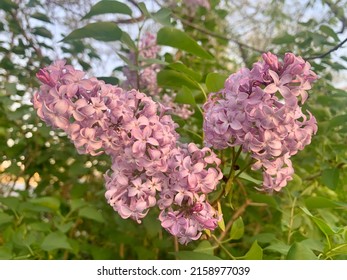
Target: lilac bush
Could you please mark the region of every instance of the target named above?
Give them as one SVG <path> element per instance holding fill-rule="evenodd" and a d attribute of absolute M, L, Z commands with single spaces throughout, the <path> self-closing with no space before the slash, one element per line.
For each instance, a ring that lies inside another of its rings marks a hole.
<path fill-rule="evenodd" d="M 222 176 L 219 166 L 220 161 L 209 148 L 199 148 L 193 143 L 186 145 L 179 143 L 178 135 L 175 131 L 177 125 L 167 113 L 167 108 L 153 101 L 152 98 L 134 89 L 127 91 L 119 87 L 107 84 L 94 78 L 85 78 L 85 73 L 76 69 L 62 61 L 57 61 L 51 65 L 39 71 L 36 77 L 43 83 L 39 91 L 34 94 L 33 103 L 41 119 L 53 128 L 59 128 L 66 132 L 80 154 L 98 155 L 104 152 L 111 157 L 112 167 L 105 175 L 106 189 L 105 197 L 110 205 L 123 218 L 131 218 L 140 223 L 151 207 L 157 206 L 161 209 L 160 219 L 164 228 L 172 234 L 178 237 L 181 243 L 187 243 L 200 237 L 201 233 L 204 229 L 216 229 L 219 218 L 217 211 L 208 203 L 206 195 L 215 189 Z"/>
<path fill-rule="evenodd" d="M 307 91 L 317 77 L 310 69 L 310 64 L 288 52 L 281 63 L 273 53 L 263 54 L 263 62 L 254 63 L 252 70 L 242 69 L 228 78 L 223 89 L 216 93 L 211 93 L 204 107 L 204 140 L 206 147 L 200 148 L 194 143 L 184 144 L 179 142 L 179 136 L 175 130 L 178 126 L 168 113 L 170 108 L 154 101 L 151 97 L 135 89 L 126 90 L 93 78 L 85 78 L 85 73 L 75 69 L 61 60 L 39 71 L 36 76 L 42 83 L 39 91 L 34 94 L 33 103 L 40 118 L 50 126 L 65 131 L 79 153 L 95 156 L 104 153 L 110 156 L 112 165 L 104 176 L 106 189 L 105 197 L 112 208 L 124 219 L 130 218 L 140 223 L 151 208 L 157 206 L 160 210 L 159 219 L 163 228 L 176 237 L 180 243 L 184 244 L 200 238 L 204 230 L 214 230 L 223 217 L 213 206 L 219 201 L 210 202 L 208 195 L 215 190 L 222 179 L 226 182 L 231 179 L 224 177 L 220 169 L 221 161 L 210 148 L 223 149 L 230 147 L 240 146 L 244 152 L 249 152 L 255 161 L 251 168 L 263 170 L 263 189 L 267 191 L 279 190 L 287 184 L 294 172 L 290 157 L 310 143 L 312 135 L 317 131 L 316 119 L 308 112 L 309 118 L 303 112 L 301 106 L 307 99 Z M 157 50 L 153 44 L 153 38 L 149 37 L 140 45 L 144 57 L 155 57 Z"/>
<path fill-rule="evenodd" d="M 204 105 L 204 128 L 206 145 L 218 149 L 223 149 L 230 147 L 241 146 L 244 152 L 250 152 L 255 161 L 252 169 L 263 169 L 263 189 L 267 191 L 278 191 L 290 181 L 294 172 L 290 158 L 311 142 L 311 136 L 317 132 L 316 120 L 309 111 L 308 116 L 304 114 L 301 107 L 307 99 L 307 90 L 311 89 L 312 82 L 318 78 L 310 69 L 309 63 L 291 53 L 287 53 L 282 63 L 275 55 L 268 53 L 262 55 L 264 61 L 255 63 L 252 69 L 245 68 L 229 76 L 222 90 L 216 93 L 211 93 L 208 100 Z"/>

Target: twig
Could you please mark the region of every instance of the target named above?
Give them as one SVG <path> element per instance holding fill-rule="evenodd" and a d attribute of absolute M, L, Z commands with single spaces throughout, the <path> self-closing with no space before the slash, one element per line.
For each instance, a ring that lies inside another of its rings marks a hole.
<path fill-rule="evenodd" d="M 345 39 L 339 43 L 339 44 L 332 48 L 328 51 L 322 54 L 317 55 L 305 58 L 305 60 L 311 60 L 319 58 L 323 58 L 335 51 L 341 47 L 347 42 L 347 38 Z"/>
<path fill-rule="evenodd" d="M 230 41 L 236 44 L 240 47 L 246 48 L 254 51 L 260 53 L 264 53 L 265 51 L 246 44 L 239 41 L 231 37 L 227 36 L 211 31 L 208 30 L 190 22 L 180 17 L 175 14 L 172 14 L 172 16 L 179 20 L 184 24 L 191 27 L 200 32 L 213 37 L 228 41 Z"/>

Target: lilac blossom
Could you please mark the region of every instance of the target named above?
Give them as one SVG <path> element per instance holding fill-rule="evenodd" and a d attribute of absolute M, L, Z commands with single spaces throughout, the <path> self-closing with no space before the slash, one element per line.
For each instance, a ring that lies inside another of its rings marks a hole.
<path fill-rule="evenodd" d="M 153 101 L 153 99 L 134 89 L 128 91 L 116 86 L 107 84 L 94 78 L 85 78 L 84 73 L 75 69 L 63 61 L 57 61 L 51 65 L 40 70 L 37 76 L 42 83 L 39 91 L 35 93 L 32 100 L 39 117 L 54 129 L 59 128 L 66 132 L 80 154 L 89 154 L 94 156 L 104 153 L 110 156 L 112 165 L 104 176 L 106 189 L 105 196 L 108 203 L 123 219 L 130 218 L 140 223 L 152 207 L 158 206 L 162 212 L 159 218 L 166 230 L 179 238 L 180 242 L 185 244 L 200 237 L 204 229 L 214 230 L 220 218 L 216 210 L 209 204 L 206 195 L 216 189 L 222 174 L 219 168 L 220 161 L 210 148 L 199 148 L 193 143 L 186 145 L 180 144 L 175 130 L 178 126 L 167 113 L 167 108 Z"/>
<path fill-rule="evenodd" d="M 309 111 L 308 116 L 304 114 L 299 104 L 304 104 L 308 97 L 307 90 L 311 89 L 311 85 L 317 78 L 316 74 L 310 70 L 310 64 L 301 58 L 289 53 L 285 55 L 283 62 L 279 61 L 277 57 L 270 53 L 262 54 L 263 62 L 254 63 L 252 70 L 242 69 L 228 78 L 225 82 L 225 87 L 219 92 L 210 94 L 208 100 L 204 105 L 204 120 L 205 144 L 216 149 L 223 149 L 230 147 L 241 146 L 244 152 L 249 152 L 256 161 L 252 169 L 262 169 L 264 173 L 263 189 L 269 191 L 274 190 L 278 191 L 290 181 L 294 172 L 290 158 L 311 142 L 312 135 L 316 133 L 317 129 L 316 120 Z"/>

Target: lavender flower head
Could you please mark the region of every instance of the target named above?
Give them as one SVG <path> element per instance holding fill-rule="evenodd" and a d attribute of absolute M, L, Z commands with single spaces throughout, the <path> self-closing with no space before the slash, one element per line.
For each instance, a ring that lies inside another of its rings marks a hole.
<path fill-rule="evenodd" d="M 39 91 L 34 94 L 32 102 L 40 118 L 54 129 L 63 129 L 74 144 L 79 154 L 89 154 L 94 156 L 105 153 L 111 157 L 112 167 L 104 176 L 106 188 L 105 196 L 109 204 L 123 219 L 130 218 L 140 223 L 152 207 L 158 206 L 162 211 L 159 218 L 164 228 L 172 234 L 178 236 L 181 244 L 198 239 L 204 229 L 215 229 L 219 218 L 217 212 L 208 202 L 205 195 L 215 189 L 222 175 L 218 166 L 221 162 L 209 148 L 198 148 L 195 144 L 183 145 L 178 142 L 178 135 L 175 130 L 178 126 L 166 112 L 166 108 L 153 101 L 152 98 L 134 89 L 127 91 L 119 87 L 107 84 L 94 78 L 85 78 L 85 73 L 75 69 L 70 65 L 65 65 L 65 61 L 57 61 L 51 65 L 38 71 L 37 77 L 42 83 Z M 176 220 L 180 221 L 177 225 Z"/>
<path fill-rule="evenodd" d="M 228 147 L 241 146 L 244 152 L 249 152 L 256 161 L 252 169 L 263 169 L 263 189 L 267 191 L 278 191 L 290 181 L 294 172 L 290 158 L 311 142 L 312 135 L 316 133 L 317 129 L 316 120 L 309 111 L 306 116 L 302 111 L 301 105 L 305 103 L 308 97 L 307 90 L 311 89 L 312 82 L 318 78 L 310 69 L 309 63 L 291 53 L 286 54 L 282 63 L 277 57 L 270 53 L 262 54 L 263 62 L 256 62 L 251 70 L 245 68 L 230 76 L 225 82 L 224 89 L 217 93 L 211 93 L 208 100 L 204 105 L 204 120 L 205 144 L 216 149 L 224 149 Z"/>

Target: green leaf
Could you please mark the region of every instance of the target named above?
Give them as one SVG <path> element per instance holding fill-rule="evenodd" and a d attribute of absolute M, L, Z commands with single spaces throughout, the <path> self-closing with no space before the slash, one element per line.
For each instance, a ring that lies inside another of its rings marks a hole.
<path fill-rule="evenodd" d="M 184 86 L 183 85 L 182 90 L 178 91 L 176 96 L 175 98 L 175 102 L 182 104 L 189 104 L 193 105 L 196 104 L 195 101 L 194 97 L 191 90 L 188 87 Z"/>
<path fill-rule="evenodd" d="M 263 256 L 263 249 L 258 245 L 257 240 L 255 240 L 252 245 L 250 249 L 243 258 L 243 259 L 248 260 L 262 260 Z"/>
<path fill-rule="evenodd" d="M 76 210 L 86 206 L 88 204 L 82 199 L 72 199 L 70 202 L 70 211 L 72 212 Z"/>
<path fill-rule="evenodd" d="M 35 27 L 32 33 L 36 35 L 37 35 L 47 38 L 52 39 L 53 35 L 52 34 L 49 30 L 44 27 Z"/>
<path fill-rule="evenodd" d="M 195 71 L 189 68 L 181 62 L 175 62 L 168 65 L 169 69 L 170 68 L 186 74 L 191 78 L 197 81 L 198 82 L 200 81 L 202 77 L 200 73 L 198 73 Z"/>
<path fill-rule="evenodd" d="M 67 36 L 62 40 L 64 41 L 75 40 L 79 39 L 90 38 L 94 38 L 94 39 L 107 42 L 120 40 L 122 36 L 122 31 L 115 23 L 111 22 L 97 22 L 95 23 L 91 23 L 81 28 L 77 29 L 73 31 Z"/>
<path fill-rule="evenodd" d="M 101 213 L 95 208 L 90 206 L 91 207 L 87 207 L 80 209 L 78 215 L 81 217 L 87 218 L 101 223 L 105 222 L 105 221 Z"/>
<path fill-rule="evenodd" d="M 294 42 L 296 37 L 291 35 L 287 33 L 283 35 L 275 38 L 272 40 L 273 45 L 274 44 L 289 44 Z"/>
<path fill-rule="evenodd" d="M 150 17 L 150 13 L 149 13 L 145 4 L 146 3 L 141 2 L 139 4 L 138 2 L 138 7 L 145 16 Z"/>
<path fill-rule="evenodd" d="M 132 15 L 132 11 L 126 4 L 113 0 L 104 0 L 97 3 L 93 6 L 92 6 L 90 10 L 82 19 L 87 19 L 92 17 L 96 15 L 111 13 L 125 14 L 130 16 Z"/>
<path fill-rule="evenodd" d="M 1 0 L 0 3 L 0 9 L 4 10 L 5 11 L 10 11 L 12 9 L 18 9 L 18 5 L 12 1 L 10 0 Z"/>
<path fill-rule="evenodd" d="M 106 83 L 109 84 L 114 85 L 118 85 L 119 83 L 119 79 L 115 77 L 97 77 L 97 79 L 102 80 Z"/>
<path fill-rule="evenodd" d="M 58 210 L 60 206 L 60 202 L 57 198 L 51 197 L 41 197 L 39 198 L 35 198 L 30 200 L 29 202 L 33 204 L 45 207 L 53 210 L 56 211 Z"/>
<path fill-rule="evenodd" d="M 51 23 L 51 22 L 48 16 L 45 14 L 39 12 L 35 12 L 32 16 L 31 14 L 31 17 L 39 20 L 42 21 L 49 23 Z"/>
<path fill-rule="evenodd" d="M 230 235 L 230 239 L 233 240 L 237 240 L 242 238 L 244 234 L 244 225 L 242 217 L 238 217 L 233 223 L 231 228 Z"/>
<path fill-rule="evenodd" d="M 291 247 L 288 252 L 286 259 L 289 260 L 316 260 L 317 258 L 317 257 L 313 252 L 313 251 L 308 248 L 304 245 L 300 243 L 295 242 Z"/>
<path fill-rule="evenodd" d="M 242 172 L 238 177 L 254 183 L 258 185 L 261 185 L 262 183 L 263 182 L 252 177 L 245 172 Z"/>
<path fill-rule="evenodd" d="M 340 170 L 337 168 L 332 168 L 330 169 L 326 169 L 322 171 L 321 179 L 322 183 L 331 189 L 335 190 L 339 182 L 339 176 Z"/>
<path fill-rule="evenodd" d="M 3 246 L 1 247 L 0 248 L 0 260 L 8 260 L 12 259 L 12 252 L 11 248 L 10 248 Z"/>
<path fill-rule="evenodd" d="M 225 230 L 225 224 L 223 214 L 222 207 L 220 201 L 217 202 L 218 214 L 221 218 L 219 222 L 218 223 L 219 228 L 224 232 Z"/>
<path fill-rule="evenodd" d="M 337 43 L 339 40 L 339 38 L 335 31 L 330 27 L 326 25 L 321 25 L 319 29 L 324 33 L 335 40 Z"/>
<path fill-rule="evenodd" d="M 199 87 L 197 83 L 185 75 L 176 71 L 172 70 L 161 70 L 157 75 L 157 81 L 159 86 L 166 86 L 174 88 L 180 88 L 184 86 L 189 87 L 187 88 L 199 89 Z"/>
<path fill-rule="evenodd" d="M 161 24 L 165 26 L 171 26 L 171 22 L 170 18 L 171 14 L 171 10 L 166 8 L 161 8 L 160 10 L 155 13 L 151 14 L 152 19 Z"/>
<path fill-rule="evenodd" d="M 338 255 L 347 255 L 347 245 L 346 243 L 344 244 L 340 244 L 333 248 L 329 250 L 326 254 L 327 257 L 332 257 Z"/>
<path fill-rule="evenodd" d="M 228 77 L 229 76 L 217 73 L 209 73 L 206 77 L 206 82 L 205 80 L 206 86 L 209 92 L 217 92 L 223 88 L 224 88 L 224 85 L 225 81 Z"/>
<path fill-rule="evenodd" d="M 54 232 L 52 233 L 51 233 L 45 237 L 40 247 L 45 251 L 49 251 L 57 249 L 71 249 L 71 247 L 67 240 L 67 238 L 63 233 L 59 232 Z"/>
<path fill-rule="evenodd" d="M 283 255 L 287 255 L 288 252 L 290 248 L 290 246 L 281 241 L 277 241 L 279 242 L 273 243 L 265 248 L 263 249 L 266 250 L 277 252 Z"/>
<path fill-rule="evenodd" d="M 157 44 L 160 45 L 170 46 L 178 49 L 183 50 L 203 58 L 210 59 L 214 57 L 207 52 L 192 38 L 184 32 L 174 28 L 168 27 L 164 27 L 159 30 L 157 37 Z"/>
<path fill-rule="evenodd" d="M 200 242 L 196 249 L 192 250 L 195 252 L 202 253 L 210 255 L 212 255 L 213 257 L 214 253 L 214 249 L 209 241 L 205 240 L 204 240 Z"/>
<path fill-rule="evenodd" d="M 14 217 L 10 215 L 2 212 L 0 212 L 0 225 L 1 225 L 12 222 L 13 218 Z"/>
<path fill-rule="evenodd" d="M 14 211 L 16 211 L 19 205 L 20 201 L 18 198 L 14 197 L 0 197 L 0 203 L 6 206 L 10 209 Z"/>
<path fill-rule="evenodd" d="M 330 227 L 326 222 L 321 219 L 316 217 L 311 214 L 309 210 L 303 207 L 300 207 L 304 213 L 311 217 L 314 222 L 323 233 L 327 236 L 335 234 L 339 232 L 339 230 L 335 230 Z"/>
<path fill-rule="evenodd" d="M 174 255 L 177 257 L 182 260 L 221 260 L 221 259 L 215 256 L 209 254 L 197 252 L 191 251 L 178 251 L 180 252 L 175 252 L 169 253 Z"/>
<path fill-rule="evenodd" d="M 265 203 L 272 207 L 277 208 L 278 208 L 278 203 L 274 197 L 267 194 L 253 193 L 250 196 L 250 197 L 252 200 L 252 201 L 260 203 Z"/>
<path fill-rule="evenodd" d="M 306 199 L 305 200 L 305 204 L 308 209 L 327 208 L 334 208 L 336 207 L 341 206 L 345 203 L 336 202 L 324 197 L 310 197 Z M 347 207 L 347 204 L 346 205 Z"/>
<path fill-rule="evenodd" d="M 121 37 L 121 39 L 120 39 L 122 43 L 126 45 L 130 50 L 136 51 L 137 48 L 135 43 L 131 38 L 129 34 L 123 31 Z"/>

